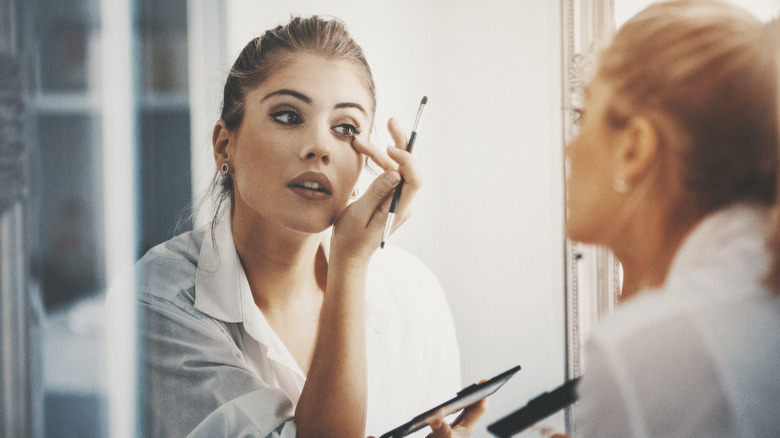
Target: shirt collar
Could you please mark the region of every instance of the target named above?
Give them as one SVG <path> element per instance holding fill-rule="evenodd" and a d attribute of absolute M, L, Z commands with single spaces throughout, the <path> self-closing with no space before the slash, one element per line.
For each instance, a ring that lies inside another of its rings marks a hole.
<path fill-rule="evenodd" d="M 245 278 L 242 282 L 243 269 L 233 240 L 231 223 L 227 220 L 222 220 L 215 226 L 213 234 L 207 230 L 201 244 L 196 281 L 195 308 L 212 318 L 231 323 L 244 322 L 245 318 L 242 308 L 242 284 L 246 287 L 246 292 L 250 293 Z M 389 279 L 377 270 L 373 262 L 369 268 L 368 280 L 366 286 L 366 326 L 378 334 L 383 333 L 391 318 L 391 292 L 388 288 Z M 375 254 L 374 257 L 383 257 L 384 254 Z"/>
<path fill-rule="evenodd" d="M 768 217 L 768 208 L 743 204 L 736 204 L 713 213 L 704 219 L 695 227 L 684 241 L 673 261 L 666 279 L 686 279 L 691 276 L 685 273 L 708 272 L 717 273 L 727 266 L 732 274 L 728 279 L 749 284 L 753 277 L 758 278 L 768 269 L 768 257 L 765 252 L 764 243 Z M 671 285 L 665 284 L 665 288 Z"/>
<path fill-rule="evenodd" d="M 207 315 L 226 322 L 235 323 L 243 321 L 240 281 L 241 264 L 236 250 L 229 221 L 223 220 L 216 225 L 212 233 L 207 231 L 201 244 L 196 281 L 195 308 Z"/>

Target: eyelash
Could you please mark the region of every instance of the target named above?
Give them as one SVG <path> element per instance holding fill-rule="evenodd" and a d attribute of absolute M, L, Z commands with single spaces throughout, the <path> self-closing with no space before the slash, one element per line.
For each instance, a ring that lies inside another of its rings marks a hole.
<path fill-rule="evenodd" d="M 337 134 L 341 135 L 345 137 L 354 137 L 358 136 L 361 132 L 360 128 L 358 126 L 351 124 L 346 123 L 337 126 L 333 128 L 334 130 L 338 128 L 345 127 L 349 130 L 353 131 L 350 133 L 341 133 L 337 131 L 336 130 Z"/>
<path fill-rule="evenodd" d="M 297 125 L 303 123 L 302 117 L 294 111 L 290 110 L 283 110 L 269 114 L 275 122 L 284 125 Z M 350 138 L 358 136 L 361 132 L 360 126 L 348 123 L 344 123 L 336 126 L 333 129 L 338 135 Z M 279 119 L 284 116 L 287 116 L 295 119 L 295 121 L 284 121 Z M 343 133 L 336 130 L 339 128 L 347 128 L 345 129 L 352 132 L 347 133 Z"/>
<path fill-rule="evenodd" d="M 270 115 L 274 121 L 283 125 L 294 125 L 303 123 L 303 119 L 299 114 L 294 111 L 290 110 L 281 110 L 283 111 L 278 111 L 270 114 Z M 287 122 L 280 120 L 280 117 L 285 116 L 285 115 L 292 116 L 298 119 L 294 122 Z"/>

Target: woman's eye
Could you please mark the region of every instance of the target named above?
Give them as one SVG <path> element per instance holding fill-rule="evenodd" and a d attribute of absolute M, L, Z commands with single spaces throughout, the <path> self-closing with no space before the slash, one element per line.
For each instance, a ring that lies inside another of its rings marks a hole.
<path fill-rule="evenodd" d="M 293 111 L 286 110 L 277 112 L 271 114 L 271 117 L 276 121 L 282 124 L 290 125 L 294 125 L 303 123 L 302 117 Z"/>
<path fill-rule="evenodd" d="M 343 124 L 337 126 L 333 128 L 334 131 L 342 136 L 351 137 L 357 136 L 360 132 L 356 126 L 349 124 Z"/>

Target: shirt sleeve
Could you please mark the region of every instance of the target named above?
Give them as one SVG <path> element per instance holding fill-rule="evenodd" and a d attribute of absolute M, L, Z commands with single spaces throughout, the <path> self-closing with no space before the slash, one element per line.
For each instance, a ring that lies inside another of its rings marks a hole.
<path fill-rule="evenodd" d="M 238 344 L 242 342 L 237 325 L 222 322 L 209 317 L 188 306 L 189 301 L 182 291 L 173 302 L 155 296 L 143 295 L 142 302 L 144 326 L 145 435 L 156 437 L 189 436 L 200 437 L 278 437 L 295 436 L 294 411 L 293 404 L 281 390 L 265 383 L 248 368 Z"/>
<path fill-rule="evenodd" d="M 265 387 L 239 397 L 223 405 L 201 422 L 192 433 L 187 436 L 191 438 L 231 437 L 254 438 L 268 437 L 273 438 L 294 438 L 298 435 L 295 423 L 291 421 L 284 422 L 275 429 L 268 429 L 278 423 L 277 419 L 291 417 L 293 409 L 289 399 L 279 392 Z"/>

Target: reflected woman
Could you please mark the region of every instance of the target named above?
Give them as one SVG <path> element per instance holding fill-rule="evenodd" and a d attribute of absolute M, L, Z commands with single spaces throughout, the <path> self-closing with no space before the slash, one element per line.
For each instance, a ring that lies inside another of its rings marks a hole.
<path fill-rule="evenodd" d="M 360 47 L 352 40 L 341 21 L 312 18 L 295 18 L 248 43 L 235 62 L 225 85 L 222 111 L 212 136 L 216 172 L 212 187 L 219 201 L 211 228 L 186 233 L 154 248 L 137 264 L 139 294 L 145 321 L 146 433 L 151 436 L 363 437 L 367 431 L 379 435 L 446 399 L 460 388 L 459 359 L 451 315 L 437 280 L 418 260 L 392 246 L 375 254 L 381 240 L 392 192 L 403 176 L 406 182 L 396 215 L 402 225 L 420 185 L 420 172 L 406 149 L 406 135 L 392 119 L 387 126 L 396 145 L 383 150 L 368 143 L 376 106 L 373 77 Z M 438 421 L 434 436 L 467 436 L 484 410 L 484 404 L 473 407 L 457 427 Z M 361 197 L 350 203 L 367 156 L 384 170 Z"/>
<path fill-rule="evenodd" d="M 601 56 L 597 71 L 588 86 L 580 133 L 565 150 L 569 166 L 567 235 L 574 240 L 609 247 L 623 265 L 625 278 L 619 309 L 599 325 L 587 346 L 575 423 L 576 437 L 681 436 L 780 436 L 780 417 L 775 413 L 780 400 L 780 299 L 768 292 L 763 282 L 770 260 L 765 244 L 770 210 L 777 193 L 778 141 L 777 69 L 772 42 L 761 23 L 744 10 L 724 2 L 695 0 L 654 3 L 622 26 Z"/>

